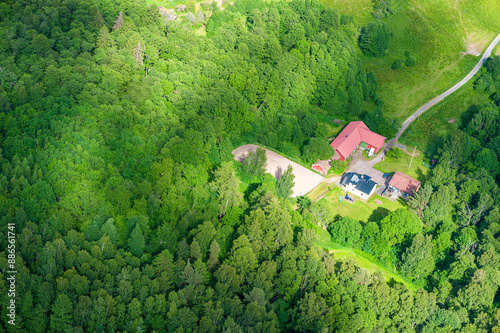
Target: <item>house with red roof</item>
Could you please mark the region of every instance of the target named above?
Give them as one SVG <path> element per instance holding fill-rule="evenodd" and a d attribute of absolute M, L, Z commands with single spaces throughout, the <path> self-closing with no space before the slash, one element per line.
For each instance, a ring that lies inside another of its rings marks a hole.
<path fill-rule="evenodd" d="M 320 160 L 318 160 L 317 163 L 311 165 L 311 168 L 314 170 L 319 172 L 320 173 L 324 176 L 326 176 L 326 175 L 331 167 L 331 166 L 328 161 Z"/>
<path fill-rule="evenodd" d="M 373 132 L 361 121 L 355 121 L 349 123 L 334 140 L 330 144 L 338 156 L 334 156 L 334 159 L 338 159 L 344 162 L 350 154 L 357 148 L 366 149 L 376 154 L 383 146 L 386 138 L 374 132 Z"/>
<path fill-rule="evenodd" d="M 388 188 L 390 193 L 394 193 L 398 195 L 402 195 L 405 197 L 411 196 L 418 191 L 421 184 L 421 182 L 409 176 L 398 171 L 392 177 L 389 183 L 389 187 Z"/>

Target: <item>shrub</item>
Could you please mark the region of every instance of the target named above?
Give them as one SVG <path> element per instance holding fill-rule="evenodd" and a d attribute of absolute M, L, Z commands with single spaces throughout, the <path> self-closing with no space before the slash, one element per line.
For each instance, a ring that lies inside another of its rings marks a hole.
<path fill-rule="evenodd" d="M 331 166 L 331 167 L 328 173 L 335 174 L 339 175 L 340 174 L 344 173 L 347 167 L 347 165 L 345 162 L 338 160 L 334 160 L 330 162 Z"/>
<path fill-rule="evenodd" d="M 404 154 L 402 150 L 396 147 L 393 147 L 392 149 L 387 152 L 387 156 L 396 159 L 400 159 L 403 155 Z"/>
<path fill-rule="evenodd" d="M 374 22 L 370 22 L 367 26 L 362 29 L 359 39 L 359 45 L 361 49 L 366 56 L 378 57 L 382 57 L 385 53 L 389 45 L 391 34 L 389 27 L 385 22 L 376 21 Z"/>
<path fill-rule="evenodd" d="M 415 66 L 416 62 L 415 58 L 411 57 L 410 56 L 407 60 L 406 58 L 405 64 L 407 67 L 411 67 Z"/>
<path fill-rule="evenodd" d="M 399 59 L 398 59 L 394 61 L 391 67 L 393 70 L 397 70 L 401 68 L 402 66 L 402 61 Z"/>

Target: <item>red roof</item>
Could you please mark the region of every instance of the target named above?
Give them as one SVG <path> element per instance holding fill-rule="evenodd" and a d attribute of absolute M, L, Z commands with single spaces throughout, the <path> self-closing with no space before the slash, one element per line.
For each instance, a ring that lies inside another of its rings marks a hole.
<path fill-rule="evenodd" d="M 355 121 L 349 123 L 342 131 L 332 142 L 330 145 L 345 157 L 349 156 L 360 143 L 364 142 L 378 149 L 382 147 L 385 141 L 385 137 L 373 132 L 361 121 Z"/>
<path fill-rule="evenodd" d="M 393 176 L 389 183 L 389 185 L 394 187 L 412 196 L 414 192 L 418 191 L 419 187 L 420 187 L 421 183 L 420 181 L 416 180 L 409 176 L 398 171 Z"/>

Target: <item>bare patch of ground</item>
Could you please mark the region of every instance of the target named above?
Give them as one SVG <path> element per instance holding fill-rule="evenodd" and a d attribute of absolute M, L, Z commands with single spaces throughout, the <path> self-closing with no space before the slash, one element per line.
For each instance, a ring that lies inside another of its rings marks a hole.
<path fill-rule="evenodd" d="M 207 26 L 203 25 L 194 33 L 198 36 L 206 36 L 206 31 L 205 29 L 206 27 Z"/>
<path fill-rule="evenodd" d="M 471 42 L 467 42 L 466 45 L 466 52 L 462 53 L 465 55 L 470 54 L 474 56 L 480 56 L 483 47 L 480 46 L 480 43 L 476 42 L 476 43 Z"/>
<path fill-rule="evenodd" d="M 295 175 L 293 191 L 293 197 L 302 196 L 308 193 L 324 180 L 322 176 L 272 151 L 265 148 L 266 152 L 266 156 L 267 160 L 266 171 L 279 179 L 279 178 L 289 165 L 291 165 L 293 169 L 293 174 Z M 250 144 L 248 145 L 240 146 L 231 153 L 235 156 L 235 160 L 240 161 L 244 160 L 245 156 L 251 151 L 255 153 L 258 146 Z"/>
<path fill-rule="evenodd" d="M 452 124 L 455 123 L 456 120 L 454 118 L 450 118 L 452 119 L 448 120 L 448 123 Z"/>

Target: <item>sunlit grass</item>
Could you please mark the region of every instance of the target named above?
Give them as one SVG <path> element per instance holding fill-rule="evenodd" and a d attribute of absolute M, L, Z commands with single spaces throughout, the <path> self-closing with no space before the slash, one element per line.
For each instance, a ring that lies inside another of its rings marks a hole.
<path fill-rule="evenodd" d="M 462 54 L 466 51 L 466 43 L 472 43 L 481 51 L 500 31 L 500 21 L 497 16 L 500 11 L 500 2 L 483 0 L 477 1 L 433 0 L 411 0 L 407 1 L 397 1 L 395 14 L 382 19 L 390 26 L 393 37 L 386 56 L 379 58 L 362 57 L 364 68 L 375 72 L 379 81 L 380 95 L 385 101 L 384 113 L 404 120 L 420 106 L 457 82 L 474 66 L 478 59 L 474 56 Z M 364 26 L 372 19 L 371 15 L 373 2 L 369 0 L 322 0 L 326 4 L 344 13 L 353 15 L 360 26 Z M 409 51 L 416 60 L 415 67 L 403 67 L 396 71 L 391 69 L 392 63 L 397 59 L 405 60 L 405 51 Z"/>
<path fill-rule="evenodd" d="M 387 268 L 376 263 L 376 261 L 369 255 L 357 249 L 344 248 L 340 249 L 333 249 L 329 251 L 335 259 L 342 261 L 353 260 L 357 266 L 366 270 L 372 274 L 377 271 L 382 273 L 386 281 L 394 280 L 395 282 L 400 283 L 404 285 L 410 290 L 415 292 L 418 288 L 415 284 L 403 277 L 393 272 Z"/>
<path fill-rule="evenodd" d="M 432 157 L 437 153 L 437 148 L 448 135 L 462 128 L 466 125 L 473 113 L 476 113 L 478 107 L 487 102 L 489 98 L 487 94 L 474 91 L 472 82 L 476 79 L 474 77 L 469 83 L 447 98 L 442 102 L 414 121 L 401 137 L 399 141 L 408 145 L 421 147 L 427 156 Z"/>
<path fill-rule="evenodd" d="M 412 161 L 412 156 L 415 146 L 407 146 L 407 154 L 403 154 L 399 159 L 397 159 L 390 157 L 385 157 L 384 160 L 375 165 L 374 168 L 384 173 L 390 173 L 392 174 L 399 171 L 409 176 L 421 181 L 424 181 L 429 170 L 428 168 L 423 165 L 424 159 L 424 154 L 417 150 L 415 156 Z M 398 147 L 393 149 L 399 149 Z M 427 161 L 428 164 L 431 161 Z"/>

